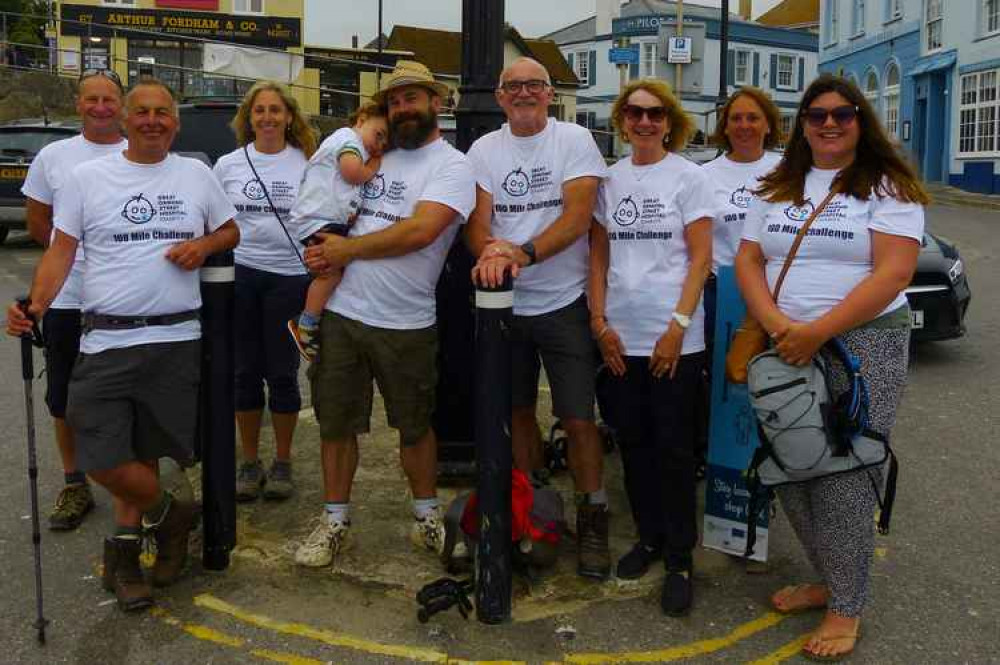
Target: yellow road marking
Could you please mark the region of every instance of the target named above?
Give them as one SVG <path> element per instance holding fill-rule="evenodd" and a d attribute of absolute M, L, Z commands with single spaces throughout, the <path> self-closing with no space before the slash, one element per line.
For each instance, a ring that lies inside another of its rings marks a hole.
<path fill-rule="evenodd" d="M 759 659 L 748 663 L 747 665 L 777 665 L 790 658 L 799 654 L 802 648 L 810 637 L 812 633 L 810 632 L 799 637 L 767 655 Z"/>
<path fill-rule="evenodd" d="M 245 644 L 245 640 L 199 625 L 186 623 L 172 616 L 167 612 L 160 608 L 154 608 L 150 611 L 152 615 L 161 619 L 169 625 L 177 627 L 181 629 L 199 640 L 207 641 L 226 646 L 238 648 Z"/>
<path fill-rule="evenodd" d="M 446 654 L 437 651 L 405 646 L 388 645 L 361 639 L 316 628 L 303 624 L 278 621 L 265 616 L 246 612 L 209 594 L 195 596 L 194 601 L 196 606 L 222 613 L 257 627 L 321 642 L 328 645 L 361 651 L 372 654 L 397 657 L 426 662 L 447 664 L 451 662 Z"/>
<path fill-rule="evenodd" d="M 727 648 L 759 632 L 774 626 L 784 620 L 786 615 L 770 612 L 763 616 L 739 626 L 723 637 L 704 640 L 665 649 L 641 652 L 567 654 L 564 662 L 575 665 L 599 665 L 617 663 L 664 663 L 711 653 Z"/>
<path fill-rule="evenodd" d="M 322 661 L 290 654 L 259 649 L 250 651 L 252 656 L 262 659 L 287 665 L 327 665 L 328 661 Z"/>

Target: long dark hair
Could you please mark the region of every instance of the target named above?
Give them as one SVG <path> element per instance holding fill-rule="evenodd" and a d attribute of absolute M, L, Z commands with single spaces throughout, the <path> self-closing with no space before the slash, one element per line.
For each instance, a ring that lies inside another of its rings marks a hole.
<path fill-rule="evenodd" d="M 859 109 L 858 118 L 860 133 L 855 160 L 838 175 L 833 185 L 837 191 L 867 201 L 872 194 L 896 198 L 903 201 L 924 204 L 930 203 L 930 198 L 910 164 L 902 157 L 886 135 L 871 105 L 855 84 L 847 79 L 829 74 L 822 74 L 809 85 L 802 98 L 796 116 L 793 130 L 782 160 L 769 174 L 760 180 L 761 184 L 756 193 L 763 199 L 774 202 L 791 201 L 799 205 L 803 204 L 805 178 L 813 163 L 812 153 L 803 131 L 803 114 L 817 97 L 827 93 L 837 93 Z"/>

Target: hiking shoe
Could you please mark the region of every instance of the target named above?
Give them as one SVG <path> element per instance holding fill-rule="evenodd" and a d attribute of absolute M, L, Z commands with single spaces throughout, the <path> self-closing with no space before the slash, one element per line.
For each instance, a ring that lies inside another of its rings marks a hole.
<path fill-rule="evenodd" d="M 292 469 L 290 461 L 274 460 L 270 469 L 267 474 L 265 483 L 264 484 L 263 495 L 265 499 L 276 500 L 283 500 L 291 497 L 294 491 L 294 484 L 292 480 Z"/>
<path fill-rule="evenodd" d="M 118 606 L 122 611 L 129 612 L 145 609 L 153 604 L 152 589 L 143 577 L 139 561 L 141 550 L 141 541 L 137 539 L 106 538 L 104 542 L 102 585 L 105 590 L 114 592 Z"/>
<path fill-rule="evenodd" d="M 411 542 L 418 547 L 434 552 L 439 555 L 444 551 L 445 529 L 444 522 L 441 516 L 440 507 L 433 512 L 422 518 L 415 518 L 410 534 Z M 467 547 L 464 552 L 460 552 L 459 543 L 456 543 L 454 557 L 463 557 L 467 555 Z"/>
<path fill-rule="evenodd" d="M 578 575 L 603 580 L 609 576 L 611 568 L 611 561 L 608 541 L 609 515 L 607 504 L 589 504 L 580 502 L 577 506 L 576 526 L 577 530 Z"/>
<path fill-rule="evenodd" d="M 691 568 L 668 570 L 663 585 L 661 596 L 661 608 L 666 615 L 674 617 L 686 616 L 690 611 L 693 600 L 693 593 L 691 575 Z"/>
<path fill-rule="evenodd" d="M 319 326 L 305 326 L 299 323 L 295 318 L 287 322 L 287 328 L 293 340 L 300 355 L 307 362 L 313 362 L 319 353 Z"/>
<path fill-rule="evenodd" d="M 94 508 L 95 504 L 90 486 L 86 483 L 76 483 L 64 486 L 58 497 L 53 511 L 49 516 L 49 530 L 59 531 L 74 530 L 81 524 L 87 514 Z"/>
<path fill-rule="evenodd" d="M 350 526 L 350 520 L 331 522 L 324 511 L 315 528 L 297 550 L 294 557 L 297 564 L 308 567 L 321 567 L 329 565 L 340 551 L 346 549 Z"/>
<path fill-rule="evenodd" d="M 152 572 L 152 585 L 160 587 L 174 583 L 180 575 L 187 561 L 189 535 L 194 526 L 196 518 L 196 507 L 193 502 L 183 501 L 173 496 L 165 515 L 157 526 L 152 527 L 157 549 L 156 557 Z"/>
<path fill-rule="evenodd" d="M 251 462 L 242 462 L 238 470 L 236 484 L 236 492 L 235 499 L 239 502 L 244 502 L 256 500 L 267 481 L 263 468 L 259 460 Z"/>
<path fill-rule="evenodd" d="M 620 558 L 617 564 L 616 575 L 619 579 L 631 580 L 640 578 L 646 574 L 651 564 L 661 558 L 662 550 L 639 542 L 634 545 L 629 552 Z"/>

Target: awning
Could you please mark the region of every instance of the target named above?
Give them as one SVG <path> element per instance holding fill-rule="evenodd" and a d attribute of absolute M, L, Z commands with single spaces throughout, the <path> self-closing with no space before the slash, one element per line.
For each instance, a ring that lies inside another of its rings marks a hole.
<path fill-rule="evenodd" d="M 917 60 L 913 68 L 906 75 L 913 77 L 952 67 L 957 62 L 957 50 L 953 49 L 952 50 L 923 57 Z"/>

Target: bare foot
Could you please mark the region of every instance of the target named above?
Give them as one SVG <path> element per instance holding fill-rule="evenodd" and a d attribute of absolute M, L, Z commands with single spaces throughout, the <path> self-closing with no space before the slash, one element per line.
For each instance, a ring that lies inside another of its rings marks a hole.
<path fill-rule="evenodd" d="M 827 607 L 829 593 L 826 585 L 812 584 L 800 584 L 784 587 L 771 596 L 771 604 L 777 611 L 785 613 Z"/>
<path fill-rule="evenodd" d="M 853 651 L 859 638 L 860 618 L 843 617 L 829 610 L 819 625 L 802 649 L 802 654 L 808 658 L 822 660 L 839 660 Z"/>

